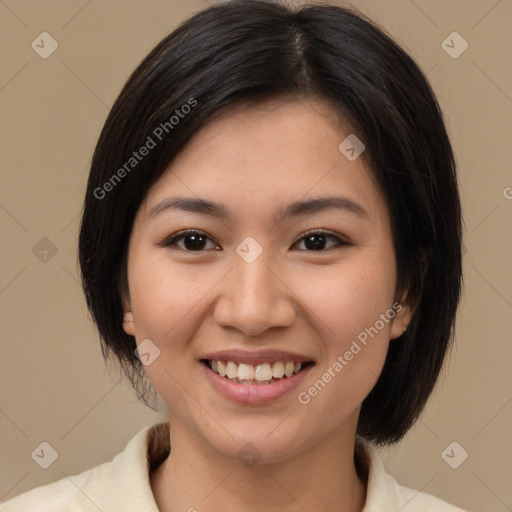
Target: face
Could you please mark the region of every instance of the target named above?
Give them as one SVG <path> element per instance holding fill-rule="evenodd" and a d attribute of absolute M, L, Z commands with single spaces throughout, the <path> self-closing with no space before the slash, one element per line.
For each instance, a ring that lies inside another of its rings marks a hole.
<path fill-rule="evenodd" d="M 317 100 L 266 103 L 232 110 L 200 130 L 150 190 L 136 215 L 129 245 L 128 274 L 129 296 L 125 298 L 125 331 L 136 337 L 149 379 L 169 408 L 171 424 L 216 454 L 241 458 L 246 450 L 263 461 L 280 461 L 320 445 L 337 436 L 354 436 L 361 403 L 374 386 L 383 366 L 390 341 L 401 335 L 409 319 L 409 308 L 395 294 L 397 275 L 389 214 L 382 193 L 377 189 L 361 157 L 350 161 L 337 147 L 351 132 L 347 124 L 334 115 L 332 106 Z M 171 201 L 178 197 L 213 204 L 203 204 Z M 323 204 L 314 200 L 337 197 L 336 201 Z"/>

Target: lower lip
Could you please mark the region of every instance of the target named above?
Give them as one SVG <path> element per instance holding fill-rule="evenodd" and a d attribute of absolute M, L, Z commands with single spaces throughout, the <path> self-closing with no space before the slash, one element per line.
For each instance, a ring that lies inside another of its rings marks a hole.
<path fill-rule="evenodd" d="M 255 384 L 251 385 L 245 384 L 235 383 L 228 379 L 219 375 L 209 368 L 204 362 L 200 363 L 213 387 L 226 397 L 236 402 L 246 404 L 255 404 L 269 402 L 278 399 L 298 386 L 301 381 L 314 365 L 308 366 L 297 374 L 290 377 L 281 379 L 275 383 L 267 384 Z"/>

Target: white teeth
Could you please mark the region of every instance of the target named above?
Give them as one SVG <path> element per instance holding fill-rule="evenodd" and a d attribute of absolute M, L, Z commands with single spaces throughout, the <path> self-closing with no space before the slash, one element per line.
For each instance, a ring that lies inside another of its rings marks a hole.
<path fill-rule="evenodd" d="M 237 366 L 234 362 L 230 361 L 227 362 L 226 370 L 226 374 L 228 378 L 233 379 L 237 377 L 238 375 L 238 370 Z"/>
<path fill-rule="evenodd" d="M 254 378 L 255 370 L 253 365 L 246 364 L 242 363 L 241 362 L 238 366 L 238 377 L 240 381 L 245 380 L 253 380 Z"/>
<path fill-rule="evenodd" d="M 284 375 L 284 363 L 280 361 L 274 363 L 272 372 L 272 376 L 276 378 L 282 378 Z"/>
<path fill-rule="evenodd" d="M 236 383 L 251 384 L 269 384 L 285 377 L 290 377 L 300 372 L 303 367 L 303 363 L 290 361 L 285 362 L 281 361 L 270 363 L 269 362 L 256 365 L 242 363 L 238 364 L 233 361 L 211 360 L 210 363 L 212 370 L 221 376 L 229 379 Z"/>
<path fill-rule="evenodd" d="M 258 381 L 267 381 L 272 379 L 272 371 L 269 363 L 265 363 L 263 364 L 257 365 L 255 369 L 255 374 L 254 378 Z"/>

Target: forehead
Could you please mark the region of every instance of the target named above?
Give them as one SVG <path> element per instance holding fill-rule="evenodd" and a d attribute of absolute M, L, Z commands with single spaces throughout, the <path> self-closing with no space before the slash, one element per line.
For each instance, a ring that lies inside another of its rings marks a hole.
<path fill-rule="evenodd" d="M 341 194 L 365 205 L 371 216 L 381 217 L 385 208 L 382 198 L 362 157 L 351 161 L 339 149 L 340 143 L 353 134 L 350 126 L 326 101 L 316 100 L 275 100 L 257 104 L 242 105 L 224 112 L 197 132 L 151 189 L 144 202 L 144 211 L 147 216 L 156 205 L 170 195 L 193 196 L 204 199 L 214 199 L 216 203 L 229 205 L 230 212 L 242 211 L 249 215 L 280 208 L 297 200 L 324 195 Z"/>

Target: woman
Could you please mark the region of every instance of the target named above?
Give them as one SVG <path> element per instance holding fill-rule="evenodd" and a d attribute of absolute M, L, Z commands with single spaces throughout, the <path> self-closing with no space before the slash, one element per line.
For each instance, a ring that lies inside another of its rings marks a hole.
<path fill-rule="evenodd" d="M 114 355 L 145 402 L 155 390 L 168 409 L 170 421 L 144 428 L 113 461 L 26 493 L 4 504 L 0 510 L 204 511 L 452 511 L 461 510 L 430 495 L 400 486 L 385 471 L 374 446 L 396 444 L 414 423 L 430 395 L 449 347 L 461 288 L 461 215 L 453 154 L 436 99 L 420 69 L 388 36 L 358 13 L 334 6 L 303 7 L 295 12 L 284 6 L 258 1 L 233 1 L 200 11 L 158 44 L 136 69 L 115 102 L 98 141 L 89 176 L 79 240 L 79 255 L 86 301 L 100 332 L 104 357 Z"/>

